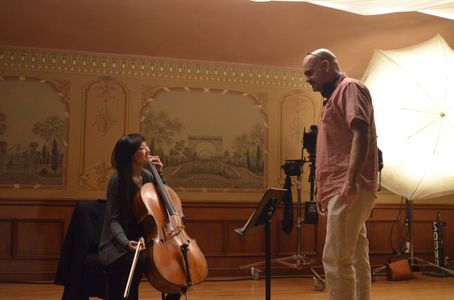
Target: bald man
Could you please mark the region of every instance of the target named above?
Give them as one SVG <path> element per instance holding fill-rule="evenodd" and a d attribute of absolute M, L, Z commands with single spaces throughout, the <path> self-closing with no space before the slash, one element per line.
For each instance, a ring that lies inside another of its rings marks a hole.
<path fill-rule="evenodd" d="M 304 74 L 307 82 L 315 92 L 320 92 L 323 97 L 323 104 L 318 129 L 316 149 L 316 178 L 318 190 L 317 196 L 319 212 L 327 217 L 327 232 L 323 254 L 323 262 L 328 292 L 330 300 L 370 300 L 371 275 L 367 234 L 365 222 L 370 215 L 376 199 L 378 167 L 377 160 L 377 146 L 373 107 L 371 97 L 367 88 L 359 81 L 348 77 L 341 72 L 335 55 L 327 49 L 318 49 L 306 55 L 303 62 Z"/>

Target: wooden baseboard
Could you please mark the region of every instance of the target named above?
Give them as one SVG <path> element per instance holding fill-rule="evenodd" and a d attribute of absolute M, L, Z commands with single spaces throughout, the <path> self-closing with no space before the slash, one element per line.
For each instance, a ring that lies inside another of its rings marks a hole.
<path fill-rule="evenodd" d="M 0 200 L 0 234 L 2 242 L 0 246 L 0 282 L 43 281 L 53 280 L 60 252 L 76 201 L 58 200 Z M 196 241 L 206 256 L 209 267 L 209 276 L 219 277 L 226 276 L 250 276 L 250 270 L 238 268 L 241 266 L 264 260 L 264 235 L 261 231 L 245 236 L 239 236 L 234 230 L 243 224 L 254 208 L 252 203 L 214 202 L 204 203 L 184 203 L 186 232 Z M 396 204 L 377 204 L 367 225 L 370 244 L 370 257 L 372 266 L 385 263 L 402 244 L 402 230 L 405 212 L 399 213 L 400 206 Z M 444 231 L 444 247 L 445 256 L 454 258 L 454 205 L 422 205 L 414 204 L 414 219 L 415 237 L 414 244 L 415 254 L 429 261 L 434 261 L 432 224 L 439 211 L 446 224 Z M 276 213 L 271 226 L 272 259 L 296 254 L 297 249 L 296 228 L 296 210 L 294 215 L 295 225 L 290 235 L 285 233 L 280 229 L 283 213 L 281 207 Z M 325 232 L 325 222 L 321 217 L 318 224 L 302 224 L 301 233 L 301 252 L 320 262 Z M 273 274 L 286 275 L 309 274 L 307 270 L 300 270 L 273 264 Z M 317 268 L 321 270 L 321 263 Z"/>

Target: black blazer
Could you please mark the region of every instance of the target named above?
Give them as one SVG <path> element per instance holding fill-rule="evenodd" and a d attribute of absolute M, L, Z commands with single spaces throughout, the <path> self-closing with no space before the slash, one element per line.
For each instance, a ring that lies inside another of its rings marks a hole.
<path fill-rule="evenodd" d="M 105 288 L 104 277 L 101 264 L 98 258 L 98 246 L 105 212 L 106 200 L 98 200 L 96 201 L 81 201 L 76 204 L 66 235 L 63 245 L 55 278 L 54 283 L 65 287 L 62 299 L 67 300 L 71 300 L 88 299 L 88 296 L 96 296 L 102 298 L 105 296 Z"/>

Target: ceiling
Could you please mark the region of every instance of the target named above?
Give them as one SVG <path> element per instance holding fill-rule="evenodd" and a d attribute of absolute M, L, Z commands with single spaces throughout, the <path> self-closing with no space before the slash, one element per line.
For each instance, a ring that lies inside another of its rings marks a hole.
<path fill-rule="evenodd" d="M 426 40 L 438 33 L 454 48 L 454 21 L 414 12 L 372 16 L 363 16 L 306 3 L 290 2 L 269 2 L 259 3 L 246 0 L 49 0 L 0 0 L 0 45 L 57 49 L 195 60 L 225 62 L 291 68 L 300 68 L 304 53 L 320 47 L 329 48 L 337 54 L 346 71 L 361 76 L 375 48 L 386 49 L 406 47 Z"/>

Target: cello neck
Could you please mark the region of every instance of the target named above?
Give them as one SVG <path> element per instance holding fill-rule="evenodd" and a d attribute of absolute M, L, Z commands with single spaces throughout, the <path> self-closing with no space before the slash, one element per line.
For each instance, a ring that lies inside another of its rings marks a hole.
<path fill-rule="evenodd" d="M 151 171 L 155 180 L 155 183 L 158 191 L 169 215 L 170 216 L 174 215 L 177 213 L 175 208 L 168 194 L 162 179 L 153 163 L 149 163 L 149 168 Z"/>

